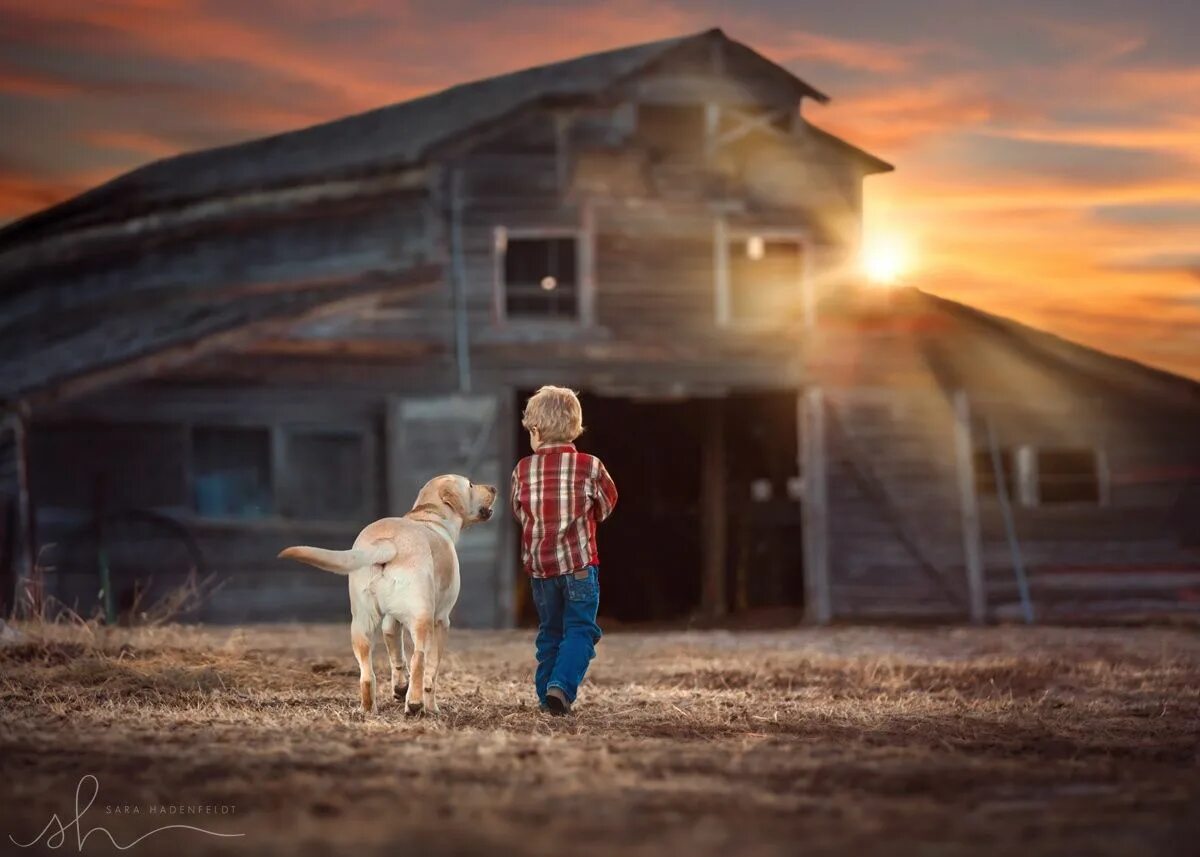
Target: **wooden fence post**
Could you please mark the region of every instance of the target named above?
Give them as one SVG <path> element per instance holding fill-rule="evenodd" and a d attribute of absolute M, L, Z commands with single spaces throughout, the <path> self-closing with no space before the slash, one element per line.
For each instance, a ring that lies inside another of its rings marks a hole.
<path fill-rule="evenodd" d="M 969 401 L 965 391 L 957 390 L 953 397 L 955 421 L 955 447 L 962 526 L 962 534 L 968 592 L 968 614 L 971 622 L 978 625 L 986 622 L 987 606 L 982 555 L 981 531 L 974 464 L 974 448 Z"/>

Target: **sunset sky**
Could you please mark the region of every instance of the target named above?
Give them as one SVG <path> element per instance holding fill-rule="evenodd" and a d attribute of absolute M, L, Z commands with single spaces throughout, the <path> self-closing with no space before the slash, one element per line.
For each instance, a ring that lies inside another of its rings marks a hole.
<path fill-rule="evenodd" d="M 828 106 L 807 104 L 807 117 L 899 167 L 867 182 L 868 233 L 899 239 L 910 248 L 911 266 L 904 281 L 1123 355 L 1200 378 L 1200 3 L 1189 0 L 1008 0 L 887 0 L 699 2 L 522 2 L 367 0 L 324 2 L 273 0 L 0 0 L 0 222 L 18 218 L 154 158 L 307 125 L 418 95 L 456 83 L 585 53 L 719 26 L 834 98 Z"/>

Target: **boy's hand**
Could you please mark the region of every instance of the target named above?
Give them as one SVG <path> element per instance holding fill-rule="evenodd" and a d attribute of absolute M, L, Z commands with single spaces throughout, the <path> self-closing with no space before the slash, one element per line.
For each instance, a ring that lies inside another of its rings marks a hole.
<path fill-rule="evenodd" d="M 611 515 L 617 503 L 618 495 L 616 486 L 604 465 L 600 462 L 596 483 L 596 502 L 591 509 L 596 522 L 602 522 Z"/>

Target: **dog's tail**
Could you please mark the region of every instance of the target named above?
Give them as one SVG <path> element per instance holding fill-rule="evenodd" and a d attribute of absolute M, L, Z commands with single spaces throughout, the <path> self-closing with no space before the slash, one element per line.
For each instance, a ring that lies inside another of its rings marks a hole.
<path fill-rule="evenodd" d="M 278 554 L 278 558 L 293 559 L 336 574 L 347 575 L 356 569 L 376 564 L 384 564 L 395 558 L 397 550 L 393 542 L 382 540 L 365 547 L 342 551 L 330 550 L 306 546 L 296 546 L 287 548 Z"/>

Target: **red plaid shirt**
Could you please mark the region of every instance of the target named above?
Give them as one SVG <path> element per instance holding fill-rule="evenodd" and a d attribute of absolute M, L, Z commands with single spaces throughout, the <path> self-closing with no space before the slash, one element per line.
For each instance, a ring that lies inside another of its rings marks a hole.
<path fill-rule="evenodd" d="M 532 455 L 521 460 L 513 471 L 511 499 L 513 512 L 522 531 L 522 562 L 527 573 L 534 577 L 545 578 L 572 573 L 599 562 L 595 526 L 610 515 L 617 502 L 617 489 L 601 461 L 596 457 L 577 451 L 573 444 L 555 444 L 541 447 Z"/>

